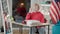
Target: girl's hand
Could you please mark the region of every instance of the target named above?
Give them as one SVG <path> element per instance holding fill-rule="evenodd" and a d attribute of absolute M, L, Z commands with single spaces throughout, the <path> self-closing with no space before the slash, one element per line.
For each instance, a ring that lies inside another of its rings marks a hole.
<path fill-rule="evenodd" d="M 21 22 L 24 24 L 26 24 L 26 21 Z"/>

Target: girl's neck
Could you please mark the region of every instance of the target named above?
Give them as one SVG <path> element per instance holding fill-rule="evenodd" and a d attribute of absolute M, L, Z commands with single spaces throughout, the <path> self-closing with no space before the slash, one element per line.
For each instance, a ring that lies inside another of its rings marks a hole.
<path fill-rule="evenodd" d="M 39 12 L 39 10 L 34 11 L 37 12 Z"/>

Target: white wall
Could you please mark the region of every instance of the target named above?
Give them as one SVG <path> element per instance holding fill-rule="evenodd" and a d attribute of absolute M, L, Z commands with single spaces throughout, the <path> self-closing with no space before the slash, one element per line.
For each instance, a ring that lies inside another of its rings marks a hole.
<path fill-rule="evenodd" d="M 32 8 L 35 3 L 36 3 L 40 4 L 41 2 L 52 1 L 50 0 L 31 0 L 31 6 Z"/>
<path fill-rule="evenodd" d="M 12 15 L 12 0 L 8 0 L 10 12 L 10 15 Z"/>
<path fill-rule="evenodd" d="M 2 25 L 1 16 L 1 4 L 0 6 L 0 29 Z"/>

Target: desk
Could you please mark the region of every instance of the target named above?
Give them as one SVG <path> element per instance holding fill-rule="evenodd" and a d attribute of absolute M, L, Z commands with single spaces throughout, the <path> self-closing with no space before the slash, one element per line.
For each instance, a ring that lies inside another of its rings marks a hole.
<path fill-rule="evenodd" d="M 48 26 L 48 34 L 49 34 L 49 28 L 50 24 L 48 23 L 39 24 L 33 25 L 28 25 L 20 23 L 12 22 L 12 24 L 19 25 L 20 26 L 21 34 L 22 34 L 22 30 L 23 32 L 22 28 L 23 26 L 27 26 L 31 28 L 31 31 L 28 33 L 31 34 L 33 33 L 29 33 L 32 32 L 32 27 L 41 26 Z"/>

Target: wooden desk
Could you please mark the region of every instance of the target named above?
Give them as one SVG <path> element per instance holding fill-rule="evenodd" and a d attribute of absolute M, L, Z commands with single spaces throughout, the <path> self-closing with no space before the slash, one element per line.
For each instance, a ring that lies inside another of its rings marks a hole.
<path fill-rule="evenodd" d="M 21 34 L 22 34 L 23 29 L 22 31 L 23 26 L 27 26 L 31 28 L 31 32 L 30 30 L 29 34 L 33 34 L 31 33 L 32 31 L 32 27 L 41 26 L 48 26 L 48 34 L 49 34 L 49 30 L 50 24 L 49 23 L 37 24 L 33 25 L 32 23 L 32 25 L 28 25 L 20 23 L 12 22 L 12 24 L 19 25 L 21 27 L 19 27 L 21 31 Z"/>

